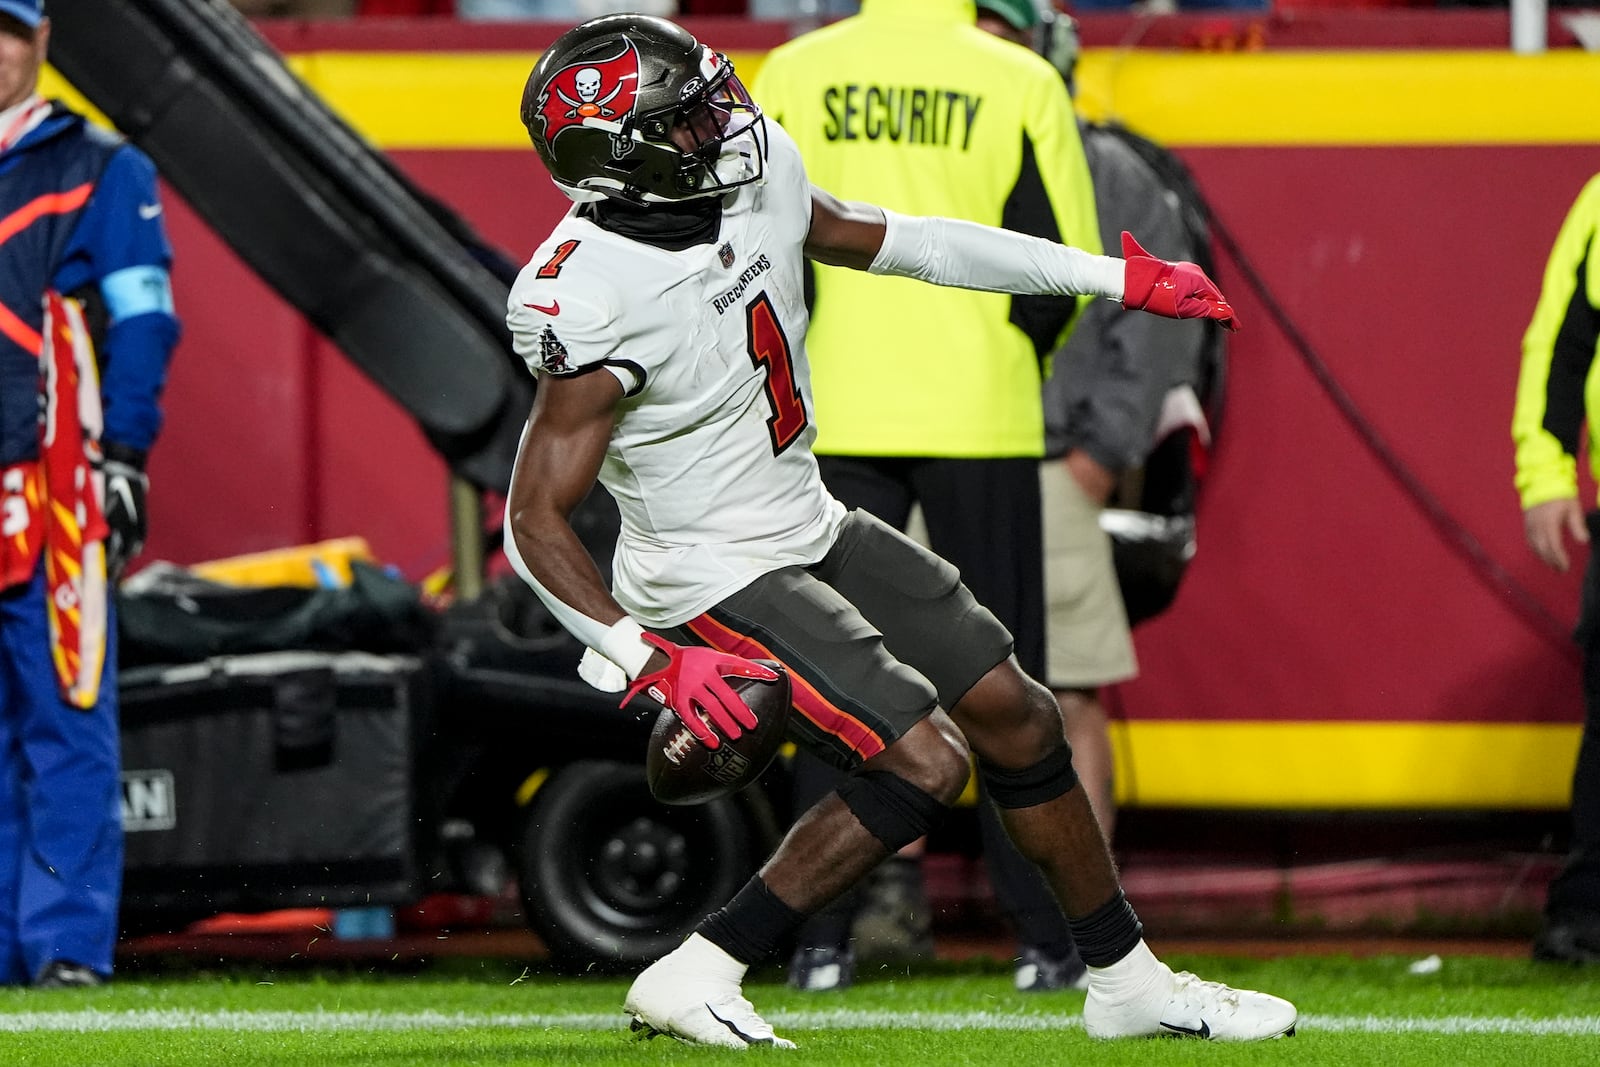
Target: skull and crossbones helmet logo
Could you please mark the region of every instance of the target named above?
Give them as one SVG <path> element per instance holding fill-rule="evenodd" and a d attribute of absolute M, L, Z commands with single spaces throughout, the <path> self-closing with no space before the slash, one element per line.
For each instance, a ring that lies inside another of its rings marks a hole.
<path fill-rule="evenodd" d="M 603 77 L 601 71 L 594 67 L 585 67 L 575 73 L 573 80 L 579 100 L 567 96 L 558 85 L 555 91 L 571 109 L 567 113 L 566 118 L 603 116 L 610 119 L 617 112 L 608 106 L 623 89 L 623 83 L 619 82 L 602 98 Z"/>
<path fill-rule="evenodd" d="M 633 108 L 639 80 L 639 57 L 631 42 L 624 41 L 620 54 L 608 59 L 570 65 L 553 74 L 546 84 L 540 112 L 545 124 L 544 133 L 551 140 L 565 128 L 584 124 L 592 118 L 614 123 Z"/>

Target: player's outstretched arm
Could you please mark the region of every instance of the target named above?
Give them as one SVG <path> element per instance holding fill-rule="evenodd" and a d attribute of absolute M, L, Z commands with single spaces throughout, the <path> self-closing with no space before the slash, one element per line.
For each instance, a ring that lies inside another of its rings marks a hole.
<path fill-rule="evenodd" d="M 1097 295 L 1123 301 L 1124 306 L 1174 318 L 1214 318 L 1230 329 L 1236 328 L 1236 316 L 1216 286 L 1193 263 L 1173 263 L 1151 257 L 1129 237 L 1124 241 L 1125 261 L 1020 233 L 950 218 L 905 216 L 865 203 L 846 203 L 813 185 L 811 225 L 804 251 L 817 262 L 974 290 L 1025 295 Z"/>
<path fill-rule="evenodd" d="M 1051 241 L 977 223 L 941 217 L 906 216 L 866 203 L 846 203 L 813 185 L 811 225 L 805 248 L 808 257 L 826 264 L 918 279 L 935 284 L 981 291 L 1038 295 L 1098 295 L 1120 299 L 1123 291 L 1123 261 Z"/>

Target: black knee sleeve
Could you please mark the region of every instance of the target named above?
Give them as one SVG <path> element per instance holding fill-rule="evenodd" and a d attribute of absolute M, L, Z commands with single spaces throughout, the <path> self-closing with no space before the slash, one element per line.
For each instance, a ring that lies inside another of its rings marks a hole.
<path fill-rule="evenodd" d="M 1032 765 L 1016 770 L 1001 768 L 978 758 L 978 771 L 991 798 L 998 807 L 1012 809 L 1030 807 L 1047 802 L 1065 794 L 1077 784 L 1078 778 L 1072 766 L 1070 746 L 1063 742 L 1060 746 Z"/>
<path fill-rule="evenodd" d="M 851 776 L 838 790 L 838 795 L 864 827 L 892 853 L 923 836 L 947 808 L 944 804 L 904 778 L 887 771 L 868 771 Z"/>

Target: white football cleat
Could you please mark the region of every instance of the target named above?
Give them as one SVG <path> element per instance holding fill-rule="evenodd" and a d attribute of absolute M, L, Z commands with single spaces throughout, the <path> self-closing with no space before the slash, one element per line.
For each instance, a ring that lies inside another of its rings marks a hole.
<path fill-rule="evenodd" d="M 625 999 L 624 1010 L 633 1017 L 630 1027 L 638 1037 L 651 1038 L 664 1034 L 692 1044 L 741 1049 L 754 1045 L 795 1049 L 794 1043 L 778 1036 L 742 994 L 739 986 L 745 967 L 696 933 L 677 949 L 647 967 L 634 981 Z"/>
<path fill-rule="evenodd" d="M 1180 1037 L 1219 1041 L 1254 1041 L 1294 1035 L 1298 1010 L 1286 1000 L 1256 991 L 1234 989 L 1218 982 L 1205 981 L 1188 972 L 1174 973 L 1163 963 L 1132 995 L 1113 1000 L 1091 985 L 1085 1002 L 1084 1019 L 1087 1032 L 1093 1038 L 1150 1037 Z"/>

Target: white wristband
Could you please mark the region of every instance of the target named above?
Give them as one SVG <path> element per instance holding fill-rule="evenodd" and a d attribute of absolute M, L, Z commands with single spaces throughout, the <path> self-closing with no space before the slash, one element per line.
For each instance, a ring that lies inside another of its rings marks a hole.
<path fill-rule="evenodd" d="M 643 640 L 644 631 L 640 624 L 630 617 L 625 616 L 606 631 L 599 644 L 598 651 L 622 669 L 630 680 L 636 679 L 656 648 Z"/>

